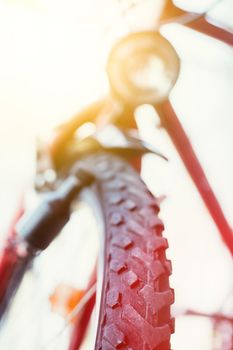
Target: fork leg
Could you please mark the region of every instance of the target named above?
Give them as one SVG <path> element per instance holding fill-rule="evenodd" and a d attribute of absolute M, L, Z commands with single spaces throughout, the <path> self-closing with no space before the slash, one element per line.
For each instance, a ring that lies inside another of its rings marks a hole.
<path fill-rule="evenodd" d="M 215 195 L 200 163 L 189 140 L 187 135 L 176 115 L 169 101 L 155 107 L 160 117 L 162 125 L 165 128 L 173 142 L 182 160 L 194 183 L 206 206 L 219 231 L 223 240 L 233 256 L 233 232 L 226 219 L 219 203 Z"/>

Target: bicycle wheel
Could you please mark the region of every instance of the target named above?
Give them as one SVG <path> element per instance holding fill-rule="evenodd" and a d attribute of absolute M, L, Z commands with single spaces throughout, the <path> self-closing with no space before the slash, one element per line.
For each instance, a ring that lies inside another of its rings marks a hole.
<path fill-rule="evenodd" d="M 135 170 L 124 160 L 114 155 L 99 153 L 88 157 L 84 159 L 85 166 L 96 175 L 96 193 L 101 206 L 105 224 L 104 235 L 101 246 L 103 247 L 102 288 L 99 306 L 99 316 L 95 346 L 95 350 L 125 349 L 140 350 L 170 350 L 170 336 L 174 331 L 174 321 L 170 315 L 170 306 L 174 301 L 174 292 L 169 286 L 169 276 L 171 272 L 171 263 L 166 258 L 165 251 L 168 246 L 167 241 L 162 235 L 164 227 L 158 216 L 159 210 L 158 202 L 151 194 Z M 71 348 L 75 350 L 75 345 Z"/>

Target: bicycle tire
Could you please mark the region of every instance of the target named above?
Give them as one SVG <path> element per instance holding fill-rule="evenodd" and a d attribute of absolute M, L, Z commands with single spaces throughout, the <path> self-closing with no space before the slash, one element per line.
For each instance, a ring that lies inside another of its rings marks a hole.
<path fill-rule="evenodd" d="M 168 242 L 162 235 L 164 226 L 158 215 L 160 208 L 157 200 L 152 195 L 138 174 L 126 160 L 112 154 L 98 153 L 84 159 L 85 166 L 96 175 L 96 184 L 97 196 L 101 206 L 105 224 L 104 247 L 104 258 L 102 291 L 99 309 L 99 316 L 95 346 L 95 350 L 111 350 L 115 349 L 142 350 L 170 350 L 170 337 L 174 330 L 174 320 L 170 314 L 170 306 L 174 301 L 174 293 L 169 284 L 169 276 L 171 272 L 171 262 L 166 258 L 165 251 L 168 247 Z"/>

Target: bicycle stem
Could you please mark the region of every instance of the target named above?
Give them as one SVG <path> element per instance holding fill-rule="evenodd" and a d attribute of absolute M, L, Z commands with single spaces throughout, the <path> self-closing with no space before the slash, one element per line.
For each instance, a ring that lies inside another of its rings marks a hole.
<path fill-rule="evenodd" d="M 202 167 L 195 153 L 190 141 L 177 116 L 170 102 L 167 101 L 155 106 L 160 118 L 162 125 L 166 130 L 169 135 L 179 154 L 196 187 L 210 214 L 217 227 L 222 238 L 232 255 L 233 257 L 233 235 L 232 230 L 227 221 L 220 205 L 214 193 Z"/>

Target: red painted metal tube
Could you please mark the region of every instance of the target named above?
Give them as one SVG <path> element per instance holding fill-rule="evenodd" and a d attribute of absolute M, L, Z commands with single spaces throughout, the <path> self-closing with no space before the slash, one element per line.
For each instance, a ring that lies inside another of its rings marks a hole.
<path fill-rule="evenodd" d="M 186 26 L 193 29 L 210 36 L 223 42 L 229 45 L 233 46 L 233 31 L 229 29 L 224 27 L 217 23 L 211 23 L 209 18 L 207 17 L 201 16 L 186 24 Z"/>
<path fill-rule="evenodd" d="M 1 255 L 0 260 L 0 316 L 0 320 L 3 318 L 7 311 L 12 299 L 18 288 L 22 280 L 24 275 L 28 268 L 34 256 L 33 251 L 24 242 L 16 241 L 13 239 L 9 239 Z"/>
<path fill-rule="evenodd" d="M 180 156 L 194 183 L 217 227 L 223 240 L 233 256 L 233 232 L 226 219 L 219 203 L 209 183 L 200 163 L 188 138 L 169 101 L 155 107 L 160 117 L 162 125 L 166 130 L 171 138 Z"/>
<path fill-rule="evenodd" d="M 187 14 L 187 11 L 181 9 L 174 5 L 173 1 L 169 0 L 165 0 L 164 3 L 165 3 L 163 8 L 162 13 L 160 17 L 160 21 L 163 22 L 169 21 L 183 16 Z"/>
<path fill-rule="evenodd" d="M 203 15 L 190 12 L 183 10 L 174 5 L 174 3 L 170 0 L 166 0 L 164 8 L 160 18 L 161 23 L 165 23 L 174 22 L 186 25 L 188 27 L 217 39 L 222 41 L 229 45 L 233 46 L 233 30 L 222 24 L 209 18 L 206 14 L 206 12 Z M 184 22 L 185 16 L 194 14 L 194 18 L 189 20 Z M 208 9 L 206 10 L 208 13 Z"/>
<path fill-rule="evenodd" d="M 1 283 L 0 292 L 0 306 L 2 303 L 3 299 L 4 299 L 7 287 L 8 287 L 9 281 L 14 271 L 18 261 L 18 256 L 16 250 L 12 247 L 11 243 L 8 243 L 8 244 L 3 251 L 0 258 L 0 279 Z"/>

